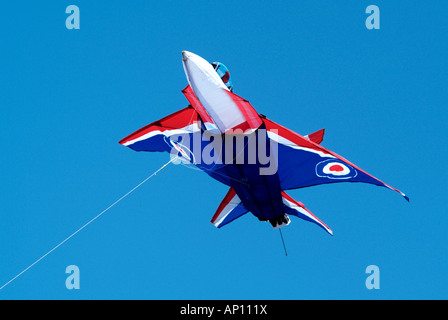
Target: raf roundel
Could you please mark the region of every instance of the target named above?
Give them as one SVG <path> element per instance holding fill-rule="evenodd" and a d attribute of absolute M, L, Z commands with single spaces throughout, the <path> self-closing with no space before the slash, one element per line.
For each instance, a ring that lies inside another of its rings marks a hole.
<path fill-rule="evenodd" d="M 330 159 L 318 163 L 316 166 L 316 176 L 323 177 L 333 179 L 346 179 L 353 178 L 357 176 L 357 171 L 351 166 L 343 162 L 338 159 Z"/>

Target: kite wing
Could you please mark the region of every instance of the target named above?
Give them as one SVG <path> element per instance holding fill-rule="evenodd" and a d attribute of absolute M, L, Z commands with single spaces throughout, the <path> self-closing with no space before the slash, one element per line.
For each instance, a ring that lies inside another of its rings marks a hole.
<path fill-rule="evenodd" d="M 302 203 L 295 200 L 283 191 L 282 192 L 282 200 L 285 207 L 285 210 L 287 214 L 293 215 L 304 220 L 312 222 L 316 224 L 322 228 L 330 234 L 333 235 L 333 231 L 324 223 L 306 208 Z"/>
<path fill-rule="evenodd" d="M 395 191 L 401 194 L 408 201 L 410 200 L 405 194 L 398 190 L 374 177 L 342 157 L 331 151 L 323 147 L 319 144 L 323 138 L 323 131 L 321 130 L 316 133 L 304 137 L 266 118 L 263 119 L 267 129 L 270 140 L 277 143 L 278 149 L 278 157 L 277 161 L 279 178 L 282 190 L 294 189 L 329 183 L 344 182 L 363 182 L 385 187 Z"/>
<path fill-rule="evenodd" d="M 187 107 L 148 125 L 138 130 L 118 142 L 125 146 L 127 146 L 136 151 L 169 152 L 173 149 L 173 145 L 170 144 L 168 139 L 173 136 L 178 136 L 184 134 L 189 134 L 200 131 L 200 127 L 198 125 L 198 113 L 190 106 Z"/>
<path fill-rule="evenodd" d="M 212 218 L 211 221 L 215 226 L 219 228 L 229 223 L 247 213 L 248 211 L 244 206 L 241 201 L 233 187 L 231 187 L 219 206 L 216 212 Z"/>
<path fill-rule="evenodd" d="M 205 145 L 209 141 L 203 141 L 202 136 L 202 119 L 196 110 L 191 106 L 187 107 L 148 125 L 138 130 L 118 142 L 136 151 L 163 152 L 167 152 L 180 157 L 195 165 L 215 179 L 227 185 L 231 186 L 231 180 L 228 176 L 224 167 L 222 164 L 216 164 L 196 163 L 195 153 L 199 157 Z M 191 142 L 194 140 L 201 142 L 196 146 L 197 150 L 194 149 L 195 144 Z"/>

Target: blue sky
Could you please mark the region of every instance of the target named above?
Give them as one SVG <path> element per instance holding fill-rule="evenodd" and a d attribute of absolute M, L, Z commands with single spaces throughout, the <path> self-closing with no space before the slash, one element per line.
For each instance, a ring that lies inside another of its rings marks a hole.
<path fill-rule="evenodd" d="M 190 1 L 132 1 L 78 1 L 71 2 L 51 1 L 4 3 L 0 12 L 2 49 L 0 53 L 0 132 L 2 137 L 0 160 L 0 287 L 148 176 L 170 158 L 167 154 L 137 153 L 117 144 L 118 140 L 145 125 L 188 105 L 180 90 L 187 85 L 181 62 L 181 50 L 192 51 L 210 61 L 221 61 L 230 68 L 236 93 L 248 99 L 257 111 L 303 135 L 326 127 L 324 145 L 410 196 L 410 204 L 388 189 L 364 184 L 334 184 L 290 191 L 290 195 L 304 204 L 335 231 L 332 237 L 313 224 L 296 219 L 282 231 L 289 254 L 286 258 L 278 231 L 249 214 L 218 230 L 209 221 L 228 189 L 203 173 L 180 166 L 171 165 L 0 291 L 0 299 L 447 299 L 447 222 L 446 179 L 447 137 L 446 133 L 448 92 L 446 84 L 448 47 L 445 3 L 391 1 Z M 374 3 L 381 9 L 381 30 L 367 30 L 365 7 Z M 369 290 L 365 288 L 366 266 L 377 265 L 380 270 L 380 290 Z M 65 8 L 72 3 L 80 8 L 80 30 L 67 30 Z M 80 290 L 67 290 L 65 268 L 76 264 L 80 270 Z"/>

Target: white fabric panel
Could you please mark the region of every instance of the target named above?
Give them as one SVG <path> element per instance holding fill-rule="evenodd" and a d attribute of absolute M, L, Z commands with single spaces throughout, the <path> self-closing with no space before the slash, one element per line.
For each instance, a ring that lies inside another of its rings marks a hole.
<path fill-rule="evenodd" d="M 209 62 L 191 52 L 183 51 L 183 64 L 186 75 L 190 85 L 197 97 L 217 126 L 221 133 L 223 133 L 232 128 L 246 121 L 244 116 L 238 107 L 228 94 L 228 89 Z"/>

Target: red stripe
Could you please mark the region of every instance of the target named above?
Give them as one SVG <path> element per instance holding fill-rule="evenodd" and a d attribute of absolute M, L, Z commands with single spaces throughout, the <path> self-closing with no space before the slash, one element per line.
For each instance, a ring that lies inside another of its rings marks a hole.
<path fill-rule="evenodd" d="M 256 111 L 248 101 L 237 95 L 229 91 L 227 91 L 231 98 L 235 103 L 238 107 L 242 113 L 244 117 L 248 123 L 251 129 L 255 129 L 259 127 L 262 123 L 262 121 Z"/>
<path fill-rule="evenodd" d="M 319 144 L 317 145 L 308 139 L 276 123 L 269 119 L 265 118 L 264 122 L 268 131 L 276 130 L 278 135 L 301 147 L 312 149 L 318 151 L 323 151 Z"/>
<path fill-rule="evenodd" d="M 305 210 L 312 216 L 320 223 L 324 226 L 329 230 L 331 230 L 329 227 L 318 218 L 304 206 L 303 203 L 297 201 L 291 197 L 283 191 L 281 193 L 284 198 L 298 206 Z"/>
<path fill-rule="evenodd" d="M 168 130 L 177 129 L 185 127 L 197 121 L 197 114 L 195 110 L 191 107 L 187 107 L 163 118 L 159 120 L 145 126 L 131 134 L 119 141 L 120 144 L 124 144 L 128 142 L 138 138 L 146 134 L 157 130 L 162 132 Z"/>
<path fill-rule="evenodd" d="M 236 193 L 232 186 L 220 204 L 216 212 L 212 218 L 211 222 L 212 222 L 213 224 L 220 214 L 224 209 L 230 202 L 234 197 L 235 197 Z"/>
<path fill-rule="evenodd" d="M 346 159 L 331 151 L 313 142 L 316 146 L 320 147 L 321 150 L 328 153 L 352 166 L 353 167 L 367 175 L 381 183 L 388 188 L 395 191 L 399 193 L 403 196 L 409 201 L 408 199 L 402 192 L 395 188 L 389 185 L 375 177 L 365 171 L 352 163 Z"/>
<path fill-rule="evenodd" d="M 294 132 L 266 118 L 265 117 L 264 122 L 268 131 L 275 129 L 279 133 L 277 134 L 284 138 L 301 147 L 304 147 L 329 154 L 343 161 L 374 179 L 376 180 L 385 186 L 399 193 L 403 196 L 409 201 L 407 197 L 400 191 L 387 184 L 368 173 L 337 154 L 310 140 L 305 138 Z"/>
<path fill-rule="evenodd" d="M 199 113 L 201 117 L 204 122 L 208 122 L 214 124 L 214 122 L 205 109 L 194 93 L 194 92 L 190 85 L 187 86 L 187 87 L 182 90 L 182 91 L 189 102 L 195 110 Z"/>

